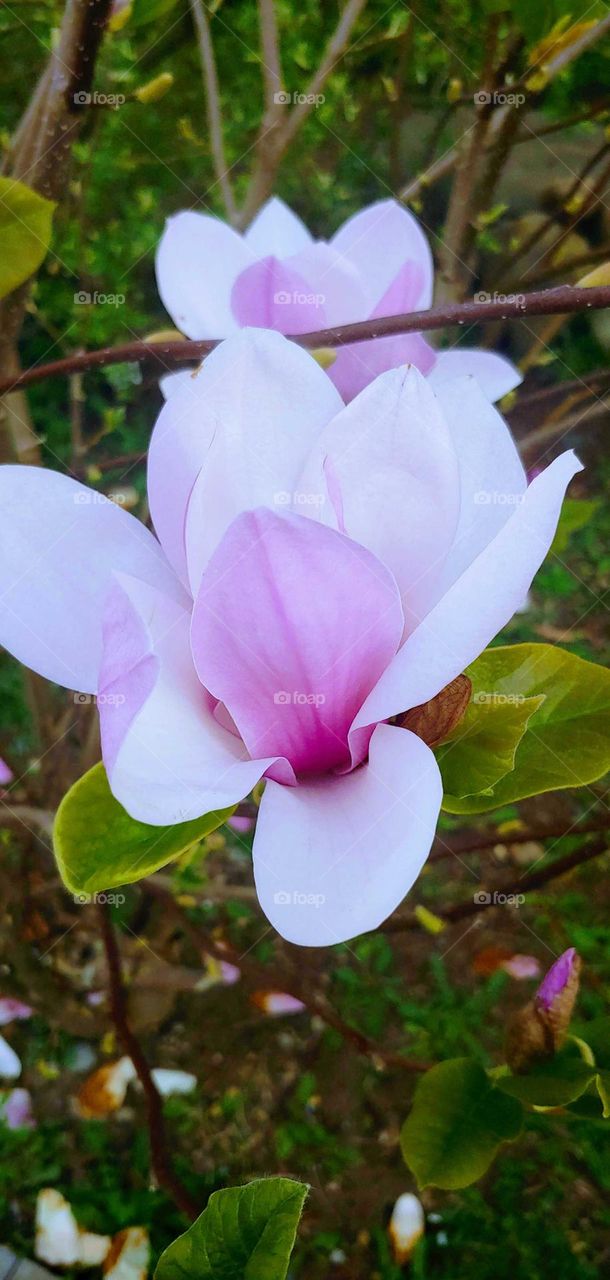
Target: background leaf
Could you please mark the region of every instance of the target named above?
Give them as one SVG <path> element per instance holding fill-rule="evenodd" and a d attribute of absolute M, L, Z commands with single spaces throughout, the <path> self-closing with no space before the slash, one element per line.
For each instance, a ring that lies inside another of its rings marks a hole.
<path fill-rule="evenodd" d="M 67 887 L 72 893 L 94 893 L 139 880 L 179 856 L 195 843 L 221 825 L 233 812 L 232 808 L 212 812 L 194 820 L 168 827 L 148 825 L 131 818 L 111 793 L 104 767 L 100 762 L 74 784 L 62 801 L 57 812 L 53 834 L 54 848 L 60 872 Z"/>
<path fill-rule="evenodd" d="M 51 240 L 52 220 L 55 204 L 41 196 L 24 184 L 6 177 L 0 177 L 0 243 L 2 247 L 0 258 L 0 298 L 4 297 L 29 278 L 38 268 L 46 255 Z"/>
<path fill-rule="evenodd" d="M 473 698 L 486 691 L 517 700 L 544 696 L 544 701 L 527 723 L 524 733 L 517 747 L 513 769 L 493 784 L 489 793 L 468 796 L 456 801 L 451 811 L 463 813 L 481 812 L 546 791 L 590 784 L 610 769 L 610 671 L 553 646 L 535 643 L 496 647 L 487 650 L 466 670 L 473 683 Z"/>
<path fill-rule="evenodd" d="M 255 1180 L 243 1187 L 221 1190 L 212 1194 L 205 1210 L 192 1226 L 166 1249 L 162 1255 L 155 1273 L 155 1280 L 285 1280 L 298 1225 L 308 1189 L 306 1185 L 287 1178 L 275 1177 Z"/>
<path fill-rule="evenodd" d="M 419 1187 L 434 1185 L 446 1190 L 458 1189 L 470 1185 L 488 1169 L 501 1143 L 515 1139 L 521 1130 L 522 1108 L 517 1100 L 499 1092 L 491 1083 L 485 1071 L 476 1061 L 466 1058 L 457 1058 L 438 1064 L 422 1077 L 415 1091 L 412 1109 L 401 1130 L 401 1147 L 405 1161 L 415 1176 Z"/>

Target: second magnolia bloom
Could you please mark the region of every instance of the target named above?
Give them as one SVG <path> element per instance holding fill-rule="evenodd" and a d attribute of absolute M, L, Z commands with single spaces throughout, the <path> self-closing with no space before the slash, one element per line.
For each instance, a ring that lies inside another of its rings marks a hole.
<path fill-rule="evenodd" d="M 417 219 L 394 199 L 378 201 L 348 219 L 329 242 L 314 239 L 299 217 L 275 196 L 265 204 L 243 236 L 216 217 L 187 210 L 169 219 L 157 253 L 157 277 L 161 298 L 178 327 L 192 339 L 228 337 L 244 326 L 260 326 L 293 336 L 338 325 L 430 308 L 433 294 L 433 262 L 428 242 Z M 459 374 L 473 374 L 490 400 L 496 401 L 520 384 L 521 374 L 509 361 L 494 352 L 461 348 L 437 353 L 421 334 L 414 333 L 352 344 L 339 348 L 327 372 L 347 402 L 382 372 L 410 363 L 431 379 L 433 387 Z M 179 384 L 180 374 L 163 380 L 166 393 Z"/>
<path fill-rule="evenodd" d="M 294 943 L 334 944 L 378 926 L 404 898 L 428 856 L 443 790 L 435 755 L 420 737 L 390 721 L 432 698 L 475 659 L 520 606 L 554 536 L 565 487 L 580 465 L 571 451 L 556 459 L 529 487 L 513 441 L 501 417 L 469 376 L 433 389 L 415 368 L 385 372 L 347 406 L 312 356 L 276 333 L 250 329 L 226 341 L 170 396 L 154 428 L 149 455 L 148 496 L 157 538 L 128 513 L 64 475 L 26 467 L 0 467 L 0 640 L 28 666 L 63 685 L 98 696 L 104 760 L 112 792 L 132 816 L 150 824 L 175 824 L 236 803 L 266 778 L 254 842 L 254 874 L 262 907 L 279 932 Z"/>

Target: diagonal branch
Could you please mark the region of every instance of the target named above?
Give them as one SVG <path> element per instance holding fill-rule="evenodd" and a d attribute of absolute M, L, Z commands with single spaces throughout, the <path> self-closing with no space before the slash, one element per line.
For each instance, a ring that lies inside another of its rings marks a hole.
<path fill-rule="evenodd" d="M 213 46 L 207 10 L 201 0 L 189 0 L 199 49 L 203 73 L 210 143 L 217 181 L 221 191 L 226 213 L 231 224 L 235 224 L 237 211 L 224 148 L 223 125 L 220 91 Z"/>
<path fill-rule="evenodd" d="M 610 308 L 610 286 L 560 286 L 552 289 L 482 301 L 472 300 L 440 306 L 435 308 L 362 321 L 290 337 L 299 345 L 312 350 L 322 347 L 337 348 L 348 344 L 407 333 L 431 331 L 451 326 L 544 315 L 564 315 Z M 190 340 L 185 339 L 150 343 L 142 340 L 74 355 L 47 364 L 35 366 L 17 376 L 0 381 L 0 394 L 40 382 L 46 378 L 128 362 L 147 362 L 163 371 L 192 362 L 200 362 L 222 339 Z"/>

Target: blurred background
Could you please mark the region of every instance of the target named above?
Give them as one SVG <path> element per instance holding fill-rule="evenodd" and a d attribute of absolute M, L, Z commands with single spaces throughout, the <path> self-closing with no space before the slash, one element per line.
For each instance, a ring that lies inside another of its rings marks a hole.
<path fill-rule="evenodd" d="M 17 339 L 22 367 L 172 329 L 154 285 L 154 254 L 167 216 L 184 207 L 244 219 L 271 190 L 285 198 L 317 236 L 328 238 L 349 215 L 377 198 L 401 198 L 423 223 L 438 267 L 436 301 L 518 293 L 584 278 L 610 259 L 610 42 L 607 5 L 557 0 L 444 0 L 275 3 L 286 94 L 317 97 L 283 147 L 266 144 L 259 5 L 255 1 L 117 0 L 96 60 L 95 91 L 60 168 L 52 246 L 24 305 Z M 260 913 L 252 888 L 249 823 L 222 829 L 156 879 L 164 897 L 145 883 L 124 889 L 112 904 L 128 984 L 130 1018 L 152 1065 L 195 1075 L 198 1087 L 168 1096 L 166 1110 L 176 1168 L 202 1206 L 210 1191 L 265 1172 L 288 1172 L 312 1187 L 290 1275 L 309 1279 L 401 1276 L 386 1229 L 396 1196 L 415 1187 L 399 1153 L 398 1136 L 416 1078 L 399 1057 L 428 1061 L 475 1052 L 491 1064 L 499 1059 L 508 1012 L 525 1001 L 553 956 L 574 945 L 585 961 L 580 1013 L 594 1017 L 607 1007 L 610 983 L 608 855 L 556 879 L 519 905 L 453 917 L 481 879 L 511 884 L 544 856 L 562 858 L 578 845 L 573 823 L 607 826 L 606 788 L 553 793 L 468 820 L 444 817 L 441 832 L 460 858 L 437 846 L 408 905 L 427 907 L 402 932 L 387 931 L 324 951 L 298 951 L 275 936 Z M 109 1236 L 135 1224 L 148 1229 L 154 1257 L 184 1226 L 166 1194 L 151 1185 L 141 1097 L 134 1085 L 99 1073 L 122 1058 L 109 1017 L 104 962 L 94 907 L 76 903 L 63 891 L 50 849 L 51 815 L 70 783 L 99 758 L 95 708 L 30 677 L 6 654 L 0 659 L 0 752 L 15 776 L 0 795 L 0 997 L 20 1000 L 33 1014 L 4 1020 L 32 1103 L 27 1126 L 0 1121 L 0 1237 L 18 1257 L 33 1257 L 35 1200 L 43 1187 L 61 1191 L 86 1229 Z M 546 640 L 601 663 L 608 657 L 610 312 L 470 326 L 459 341 L 501 350 L 522 366 L 525 383 L 502 405 L 532 474 L 570 444 L 587 466 L 570 490 L 553 550 L 537 577 L 528 605 L 503 634 L 504 641 Z M 610 1164 L 600 1127 L 564 1113 L 551 1124 L 536 1117 L 479 1184 L 463 1192 L 425 1191 L 426 1236 L 411 1266 L 414 1276 L 481 1280 L 599 1280 L 610 1267 Z M 12 457 L 68 469 L 146 520 L 144 454 L 161 401 L 157 375 L 133 363 L 44 381 L 20 396 L 19 431 L 1 425 L 2 462 Z M 39 0 L 0 3 L 0 133 L 6 174 L 14 171 L 16 131 L 58 39 L 64 6 Z M 224 166 L 212 153 L 220 116 Z M 455 329 L 434 341 L 455 344 Z"/>

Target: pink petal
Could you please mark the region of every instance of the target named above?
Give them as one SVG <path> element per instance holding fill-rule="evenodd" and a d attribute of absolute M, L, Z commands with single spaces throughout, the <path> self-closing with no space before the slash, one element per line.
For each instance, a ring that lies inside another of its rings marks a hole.
<path fill-rule="evenodd" d="M 31 1094 L 26 1089 L 18 1087 L 10 1090 L 6 1096 L 0 1100 L 0 1121 L 4 1121 L 9 1130 L 24 1128 L 32 1129 L 36 1127 L 36 1122 L 33 1115 Z"/>
<path fill-rule="evenodd" d="M 271 254 L 283 259 L 306 249 L 312 242 L 312 238 L 304 223 L 279 197 L 273 196 L 262 206 L 243 237 L 248 247 L 256 257 L 263 257 Z"/>
<path fill-rule="evenodd" d="M 11 997 L 0 997 L 0 1026 L 4 1026 L 16 1020 L 26 1020 L 33 1016 L 33 1009 L 29 1006 L 15 998 Z"/>
<path fill-rule="evenodd" d="M 382 563 L 368 551 L 337 532 L 304 517 L 261 510 L 242 514 L 229 528 L 204 574 L 193 614 L 192 641 L 195 664 L 203 685 L 228 708 L 252 756 L 284 756 L 297 772 L 324 771 L 347 762 L 347 736 L 351 721 L 373 684 L 397 650 L 404 619 L 395 580 Z"/>
<path fill-rule="evenodd" d="M 103 753 L 112 792 L 133 818 L 155 825 L 176 824 L 237 802 L 245 797 L 275 759 L 252 761 L 240 740 L 217 723 L 210 711 L 193 666 L 189 640 L 190 613 L 177 606 L 172 600 L 124 575 L 119 582 L 123 594 L 109 597 L 110 622 L 106 632 L 108 650 L 104 655 L 103 671 L 113 671 L 112 691 L 123 693 L 125 704 L 99 702 Z M 151 658 L 157 675 L 148 696 L 143 697 L 149 679 L 148 668 Z M 122 648 L 117 647 L 118 620 L 122 619 L 126 639 Z"/>
<path fill-rule="evenodd" d="M 0 758 L 0 785 L 5 786 L 9 784 L 13 779 L 14 775 L 9 765 L 4 760 Z"/>
<path fill-rule="evenodd" d="M 168 219 L 164 233 L 157 249 L 156 266 L 158 290 L 164 305 L 178 328 L 190 338 L 224 337 L 238 328 L 230 306 L 231 290 L 236 277 L 256 256 L 241 236 L 220 219 L 191 211 L 184 211 Z"/>
<path fill-rule="evenodd" d="M 485 396 L 494 403 L 514 389 L 522 382 L 523 376 L 514 364 L 506 358 L 492 351 L 457 348 L 449 351 L 441 351 L 436 354 L 436 360 L 430 374 L 430 382 L 435 390 L 457 377 L 469 375 L 475 378 Z"/>
<path fill-rule="evenodd" d="M 192 576 L 196 590 L 204 565 L 230 522 L 241 511 L 264 503 L 270 505 L 292 491 L 308 451 L 320 430 L 343 404 L 325 373 L 310 355 L 276 333 L 259 330 L 245 331 L 223 343 L 207 357 L 196 377 L 176 388 L 159 415 L 151 440 L 148 467 L 148 490 L 153 523 L 167 555 L 183 580 L 187 581 L 185 530 L 187 506 L 192 492 L 188 521 Z"/>
<path fill-rule="evenodd" d="M 36 467 L 7 465 L 0 468 L 0 642 L 23 663 L 45 677 L 80 692 L 96 692 L 102 644 L 101 629 L 102 606 L 115 570 L 129 573 L 181 600 L 185 596 L 156 540 L 142 523 L 111 501 L 62 474 Z"/>
<path fill-rule="evenodd" d="M 323 473 L 330 475 L 341 504 L 342 529 L 352 538 L 367 547 L 392 571 L 400 589 L 407 630 L 416 625 L 432 598 L 445 559 L 455 537 L 460 505 L 458 463 L 451 435 L 438 403 L 424 378 L 414 368 L 393 370 L 380 376 L 326 426 L 315 445 L 296 489 L 305 493 L 323 489 Z M 315 510 L 328 523 L 337 523 L 329 503 Z"/>
<path fill-rule="evenodd" d="M 315 293 L 306 279 L 285 263 L 273 256 L 268 256 L 245 268 L 235 280 L 231 295 L 231 304 L 234 316 L 240 326 L 255 326 L 272 329 L 287 334 L 298 334 L 325 327 L 326 316 L 321 295 Z"/>
<path fill-rule="evenodd" d="M 522 603 L 536 571 L 544 559 L 554 536 L 566 487 L 581 465 L 572 451 L 567 451 L 554 461 L 528 488 L 522 502 L 488 545 L 457 580 L 407 640 L 380 679 L 356 718 L 353 728 L 370 725 L 429 700 L 473 661 L 509 620 Z"/>
<path fill-rule="evenodd" d="M 328 377 L 311 356 L 280 335 L 260 330 L 248 330 L 215 352 L 213 388 L 197 380 L 202 392 L 209 389 L 202 423 L 213 422 L 214 436 L 190 498 L 186 523 L 187 558 L 192 589 L 195 596 L 206 564 L 232 520 L 243 511 L 263 505 L 282 511 L 291 500 L 298 476 L 313 444 L 323 427 L 344 406 Z M 205 363 L 202 379 L 210 362 Z"/>
<path fill-rule="evenodd" d="M 286 261 L 286 265 L 308 280 L 309 290 L 321 298 L 325 316 L 325 324 L 330 326 L 362 319 L 366 314 L 365 290 L 357 269 L 331 246 L 323 242 L 315 242 Z"/>
<path fill-rule="evenodd" d="M 418 220 L 395 200 L 389 199 L 374 203 L 348 219 L 331 240 L 331 246 L 344 256 L 359 272 L 367 297 L 367 311 L 369 315 L 375 310 L 405 264 L 411 262 L 417 264 L 421 270 L 419 295 L 413 297 L 409 309 L 426 309 L 432 304 L 433 262 L 428 242 Z"/>
<path fill-rule="evenodd" d="M 380 724 L 371 738 L 369 762 L 346 776 L 319 778 L 290 789 L 268 780 L 262 799 L 253 850 L 255 881 L 262 909 L 279 933 L 289 941 L 300 945 L 323 946 L 341 942 L 379 926 L 396 908 L 416 880 L 432 843 L 442 795 L 442 782 L 433 754 L 423 741 L 406 730 Z"/>

